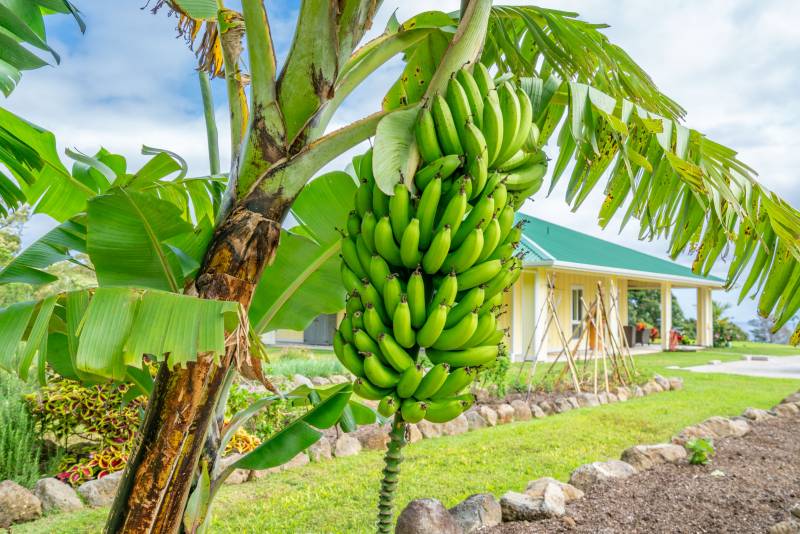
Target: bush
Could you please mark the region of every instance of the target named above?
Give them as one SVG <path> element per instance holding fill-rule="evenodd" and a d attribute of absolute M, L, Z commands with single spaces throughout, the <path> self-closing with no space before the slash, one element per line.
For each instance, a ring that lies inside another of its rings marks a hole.
<path fill-rule="evenodd" d="M 39 466 L 41 446 L 35 423 L 28 411 L 23 396 L 26 392 L 25 384 L 6 372 L 0 370 L 0 480 L 11 479 L 23 486 L 32 487 L 39 478 Z"/>
<path fill-rule="evenodd" d="M 701 438 L 693 438 L 686 443 L 686 448 L 691 454 L 689 458 L 689 463 L 693 465 L 705 465 L 709 463 L 716 452 L 712 440 Z"/>

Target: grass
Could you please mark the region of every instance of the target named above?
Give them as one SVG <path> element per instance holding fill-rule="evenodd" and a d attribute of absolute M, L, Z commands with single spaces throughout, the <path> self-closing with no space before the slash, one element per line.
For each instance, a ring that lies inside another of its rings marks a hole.
<path fill-rule="evenodd" d="M 800 381 L 690 372 L 666 369 L 669 365 L 687 366 L 704 364 L 711 359 L 729 360 L 740 358 L 742 353 L 767 353 L 767 348 L 750 345 L 719 351 L 647 355 L 636 358 L 640 370 L 684 378 L 686 389 L 632 400 L 624 403 L 581 409 L 545 419 L 510 424 L 461 435 L 418 442 L 406 448 L 398 500 L 400 507 L 414 498 L 437 497 L 450 507 L 474 492 L 491 492 L 498 495 L 508 490 L 522 491 L 529 480 L 545 475 L 566 480 L 573 469 L 582 463 L 619 457 L 622 450 L 634 444 L 664 442 L 683 427 L 714 415 L 736 415 L 748 406 L 768 408 L 799 387 Z M 339 459 L 276 474 L 256 483 L 224 487 L 214 505 L 213 533 L 271 532 L 372 532 L 382 453 L 366 452 L 357 456 Z M 107 510 L 100 509 L 51 517 L 15 528 L 15 533 L 97 532 L 102 526 Z M 768 347 L 772 355 L 798 354 L 799 350 Z"/>
<path fill-rule="evenodd" d="M 270 360 L 267 371 L 268 375 L 290 377 L 296 374 L 300 374 L 308 377 L 319 376 L 327 376 L 347 373 L 338 361 L 332 351 L 318 350 L 311 350 L 300 348 L 286 348 L 277 353 L 269 353 Z"/>

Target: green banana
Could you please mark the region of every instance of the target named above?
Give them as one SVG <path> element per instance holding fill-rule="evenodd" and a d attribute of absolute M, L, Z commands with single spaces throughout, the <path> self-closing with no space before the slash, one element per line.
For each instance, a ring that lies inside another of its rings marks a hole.
<path fill-rule="evenodd" d="M 422 249 L 426 249 L 431 243 L 436 214 L 441 194 L 441 190 L 442 184 L 441 179 L 437 177 L 428 184 L 423 191 L 417 206 L 416 216 L 419 221 L 419 244 Z"/>
<path fill-rule="evenodd" d="M 509 287 L 512 282 L 513 272 L 511 260 L 509 260 L 497 274 L 497 275 L 486 283 L 485 296 L 486 299 L 490 299 L 501 292 L 506 288 Z"/>
<path fill-rule="evenodd" d="M 370 383 L 368 379 L 364 378 L 357 378 L 353 383 L 353 390 L 356 394 L 365 399 L 379 401 L 389 394 L 392 390 L 389 388 L 380 388 Z"/>
<path fill-rule="evenodd" d="M 375 308 L 371 303 L 367 303 L 366 308 L 363 313 L 363 320 L 365 329 L 372 339 L 378 339 L 379 335 L 386 333 L 387 329 Z"/>
<path fill-rule="evenodd" d="M 416 342 L 414 331 L 411 326 L 411 315 L 406 296 L 403 295 L 393 314 L 393 333 L 396 340 L 402 347 L 409 348 L 413 347 Z"/>
<path fill-rule="evenodd" d="M 363 217 L 367 212 L 372 210 L 372 187 L 366 180 L 362 180 L 355 194 L 355 200 L 356 210 L 359 216 Z"/>
<path fill-rule="evenodd" d="M 401 299 L 402 291 L 402 287 L 396 274 L 391 274 L 386 277 L 383 290 L 382 292 L 384 305 L 386 311 L 390 316 L 394 315 L 397 306 Z"/>
<path fill-rule="evenodd" d="M 452 367 L 474 367 L 486 364 L 496 359 L 499 352 L 498 345 L 490 345 L 488 346 L 478 346 L 462 350 L 448 351 L 443 351 L 432 349 L 426 349 L 426 354 L 432 363 L 447 363 Z"/>
<path fill-rule="evenodd" d="M 358 166 L 357 173 L 359 178 L 367 181 L 370 185 L 374 185 L 375 183 L 373 171 L 373 150 L 371 146 L 364 154 Z"/>
<path fill-rule="evenodd" d="M 419 265 L 422 259 L 422 254 L 419 249 L 420 235 L 420 224 L 418 218 L 413 218 L 407 225 L 400 242 L 400 254 L 403 265 L 407 268 L 411 269 Z"/>
<path fill-rule="evenodd" d="M 494 167 L 499 154 L 502 148 L 504 127 L 504 119 L 497 91 L 493 90 L 488 93 L 484 102 L 484 111 L 482 125 L 482 130 L 487 144 L 488 160 L 489 167 Z"/>
<path fill-rule="evenodd" d="M 502 242 L 504 243 L 518 243 L 522 236 L 523 231 L 522 229 L 523 225 L 523 221 L 521 221 L 513 226 L 505 237 Z"/>
<path fill-rule="evenodd" d="M 481 126 L 483 114 L 483 98 L 478 85 L 470 72 L 463 67 L 455 74 L 465 92 L 469 102 L 473 119 L 477 126 Z"/>
<path fill-rule="evenodd" d="M 369 266 L 369 274 L 368 278 L 377 290 L 382 294 L 387 277 L 390 273 L 390 267 L 380 254 L 372 254 Z"/>
<path fill-rule="evenodd" d="M 467 348 L 489 343 L 483 343 L 492 333 L 496 331 L 496 323 L 497 325 L 496 315 L 491 310 L 479 314 L 477 327 L 473 333 L 463 345 L 466 349 Z"/>
<path fill-rule="evenodd" d="M 499 345 L 504 339 L 508 334 L 508 329 L 504 330 L 496 330 L 489 335 L 482 343 L 484 345 Z M 488 365 L 487 363 L 483 365 Z"/>
<path fill-rule="evenodd" d="M 363 313 L 364 308 L 360 298 L 358 291 L 354 291 L 349 293 L 346 300 L 346 313 L 351 314 L 357 311 L 362 311 Z"/>
<path fill-rule="evenodd" d="M 445 225 L 433 238 L 427 250 L 424 254 L 422 260 L 423 271 L 427 274 L 434 274 L 439 271 L 447 256 L 450 247 L 451 235 L 451 230 L 449 225 Z"/>
<path fill-rule="evenodd" d="M 394 194 L 389 200 L 389 216 L 394 236 L 396 241 L 400 242 L 407 226 L 411 218 L 411 211 L 409 191 L 403 183 L 397 183 L 394 188 Z"/>
<path fill-rule="evenodd" d="M 476 227 L 456 250 L 447 256 L 442 266 L 442 270 L 446 272 L 451 270 L 457 273 L 462 273 L 474 265 L 482 251 L 484 243 L 484 234 L 480 227 Z"/>
<path fill-rule="evenodd" d="M 361 232 L 361 218 L 358 214 L 356 210 L 352 210 L 349 214 L 347 222 L 347 232 L 349 236 L 353 237 Z"/>
<path fill-rule="evenodd" d="M 472 121 L 472 112 L 469 100 L 464 89 L 455 77 L 451 77 L 447 84 L 445 100 L 451 112 L 460 140 L 464 141 L 465 127 L 467 123 Z"/>
<path fill-rule="evenodd" d="M 389 322 L 389 317 L 384 306 L 383 301 L 377 289 L 366 279 L 364 279 L 359 290 L 362 302 L 367 307 L 372 304 L 379 316 L 382 322 L 387 323 Z"/>
<path fill-rule="evenodd" d="M 414 178 L 414 182 L 418 190 L 424 191 L 428 184 L 436 177 L 440 177 L 443 181 L 450 177 L 461 165 L 463 160 L 462 156 L 455 154 L 451 154 L 442 157 L 430 163 L 416 172 Z"/>
<path fill-rule="evenodd" d="M 499 88 L 498 93 L 503 119 L 503 140 L 502 147 L 497 157 L 496 163 L 500 164 L 513 155 L 519 147 L 514 144 L 517 132 L 520 130 L 520 121 L 521 115 L 520 102 L 514 89 L 508 82 L 504 82 Z"/>
<path fill-rule="evenodd" d="M 469 339 L 474 333 L 478 325 L 478 314 L 472 311 L 450 328 L 444 329 L 431 348 L 439 350 L 455 350 L 461 348 Z"/>
<path fill-rule="evenodd" d="M 363 312 L 359 311 L 355 311 L 352 316 L 352 322 L 354 333 L 354 337 L 356 330 L 364 330 L 363 319 Z M 353 340 L 355 341 L 355 336 Z"/>
<path fill-rule="evenodd" d="M 437 400 L 457 395 L 473 381 L 477 375 L 477 369 L 469 367 L 462 367 L 456 369 L 450 373 L 444 383 L 435 394 L 431 396 L 431 400 Z"/>
<path fill-rule="evenodd" d="M 438 221 L 436 228 L 437 233 L 445 226 L 450 226 L 451 230 L 451 245 L 452 243 L 452 236 L 457 232 L 461 225 L 468 205 L 466 191 L 464 187 L 460 187 L 457 193 L 448 201 L 444 210 Z"/>
<path fill-rule="evenodd" d="M 418 148 L 423 161 L 429 163 L 439 158 L 443 155 L 437 139 L 434 121 L 430 110 L 426 104 L 421 109 L 415 127 L 415 134 Z"/>
<path fill-rule="evenodd" d="M 424 281 L 421 271 L 418 269 L 413 272 L 408 281 L 407 296 L 411 317 L 411 324 L 414 329 L 421 328 L 426 321 L 425 290 Z"/>
<path fill-rule="evenodd" d="M 472 190 L 470 196 L 471 200 L 475 198 L 484 190 L 488 177 L 488 161 L 486 157 L 479 157 L 469 160 L 467 167 L 467 171 L 470 177 L 472 178 L 470 182 Z"/>
<path fill-rule="evenodd" d="M 428 347 L 434 344 L 444 328 L 444 324 L 446 320 L 448 306 L 444 304 L 439 304 L 428 316 L 424 323 L 419 329 L 417 333 L 417 343 L 422 347 Z"/>
<path fill-rule="evenodd" d="M 380 358 L 369 352 L 365 352 L 361 354 L 364 358 L 363 364 L 365 376 L 371 383 L 380 388 L 390 388 L 395 386 L 399 380 L 399 375 L 387 366 L 382 363 Z"/>
<path fill-rule="evenodd" d="M 477 261 L 482 262 L 492 254 L 499 244 L 500 238 L 500 226 L 496 216 L 489 221 L 483 229 L 483 246 L 481 251 L 478 256 Z"/>
<path fill-rule="evenodd" d="M 449 373 L 449 365 L 445 363 L 436 365 L 425 373 L 418 387 L 414 392 L 414 396 L 416 399 L 423 400 L 427 399 L 432 395 L 436 393 L 445 382 Z"/>
<path fill-rule="evenodd" d="M 506 160 L 515 154 L 524 144 L 528 137 L 533 125 L 533 110 L 531 101 L 527 94 L 520 88 L 516 86 L 515 94 L 519 103 L 520 112 L 519 127 L 513 140 L 508 149 L 508 156 Z"/>
<path fill-rule="evenodd" d="M 466 410 L 470 405 L 461 399 L 440 399 L 429 402 L 426 410 L 425 419 L 434 423 L 444 423 L 453 420 Z"/>
<path fill-rule="evenodd" d="M 364 329 L 355 327 L 354 324 L 353 339 L 353 343 L 359 353 L 370 353 L 375 354 L 381 357 L 383 356 L 376 341 L 372 339 Z"/>
<path fill-rule="evenodd" d="M 383 416 L 388 418 L 392 416 L 400 407 L 400 403 L 397 398 L 393 395 L 387 395 L 379 402 L 377 410 Z"/>
<path fill-rule="evenodd" d="M 335 354 L 340 363 L 351 373 L 357 377 L 363 377 L 364 375 L 362 358 L 360 358 L 352 344 L 346 342 L 341 332 L 337 331 L 334 335 L 334 340 L 333 345 Z"/>
<path fill-rule="evenodd" d="M 396 391 L 400 398 L 404 399 L 413 396 L 423 377 L 423 367 L 419 363 L 411 366 L 403 372 L 396 387 Z"/>
<path fill-rule="evenodd" d="M 544 163 L 530 163 L 516 169 L 508 174 L 506 181 L 506 188 L 510 191 L 526 191 L 532 187 L 540 187 L 547 170 L 547 165 Z"/>
<path fill-rule="evenodd" d="M 373 189 L 372 193 L 372 209 L 377 219 L 387 216 L 389 212 L 389 196 L 387 195 L 376 185 Z"/>
<path fill-rule="evenodd" d="M 400 250 L 394 239 L 390 221 L 388 216 L 384 216 L 378 222 L 375 228 L 375 246 L 378 253 L 390 264 L 394 266 L 402 265 L 402 260 L 400 254 Z"/>
<path fill-rule="evenodd" d="M 359 234 L 356 238 L 356 252 L 359 262 L 362 266 L 362 269 L 367 275 L 371 265 L 371 258 L 374 253 L 369 250 L 363 237 L 363 234 Z"/>
<path fill-rule="evenodd" d="M 367 276 L 367 274 L 359 258 L 355 241 L 349 237 L 343 237 L 341 240 L 341 256 L 344 262 L 353 272 L 358 278 L 363 278 Z"/>
<path fill-rule="evenodd" d="M 488 256 L 485 260 L 493 260 L 497 259 L 504 260 L 512 256 L 516 248 L 516 244 L 511 243 L 507 243 L 503 244 L 501 242 L 495 249 L 493 253 Z"/>
<path fill-rule="evenodd" d="M 483 285 L 470 289 L 459 298 L 458 304 L 450 309 L 445 324 L 445 328 L 451 328 L 463 318 L 474 310 L 479 308 L 483 304 L 484 298 L 484 287 Z"/>
<path fill-rule="evenodd" d="M 502 266 L 501 260 L 489 260 L 474 266 L 458 275 L 458 287 L 463 291 L 487 283 L 500 273 Z M 487 296 L 486 299 L 491 298 Z"/>
<path fill-rule="evenodd" d="M 473 77 L 480 91 L 481 96 L 485 98 L 489 92 L 495 88 L 494 81 L 487 68 L 483 63 L 475 63 L 473 70 Z"/>
<path fill-rule="evenodd" d="M 491 219 L 494 211 L 494 198 L 490 195 L 479 201 L 471 211 L 455 233 L 451 242 L 451 247 L 459 247 L 470 233 L 478 226 L 481 221 L 487 221 Z"/>
<path fill-rule="evenodd" d="M 431 312 L 438 306 L 443 304 L 449 308 L 453 305 L 457 296 L 458 290 L 457 276 L 454 272 L 450 272 L 447 276 L 443 277 L 434 295 L 430 300 L 428 311 Z"/>
<path fill-rule="evenodd" d="M 339 331 L 346 342 L 353 343 L 353 332 L 354 328 L 352 322 L 352 316 L 347 312 L 340 323 L 339 327 Z"/>
<path fill-rule="evenodd" d="M 342 282 L 348 292 L 352 292 L 358 290 L 361 284 L 360 280 L 352 270 L 347 266 L 345 262 L 341 262 L 340 267 L 340 271 Z"/>
<path fill-rule="evenodd" d="M 404 371 L 409 367 L 414 365 L 414 361 L 409 355 L 388 332 L 378 336 L 378 342 L 384 357 L 391 367 L 400 372 Z"/>
<path fill-rule="evenodd" d="M 401 411 L 402 419 L 406 422 L 412 424 L 419 422 L 425 417 L 427 406 L 428 405 L 423 402 L 408 398 L 403 401 L 401 407 Z"/>
<path fill-rule="evenodd" d="M 494 199 L 494 205 L 495 215 L 496 215 L 505 208 L 508 198 L 508 191 L 506 187 L 504 182 L 497 185 L 494 189 L 491 195 Z"/>
<path fill-rule="evenodd" d="M 482 315 L 489 312 L 494 308 L 501 305 L 503 300 L 503 293 L 501 292 L 496 294 L 490 298 L 485 298 L 484 302 L 478 311 L 479 315 Z"/>
<path fill-rule="evenodd" d="M 467 161 L 479 158 L 487 158 L 488 150 L 486 140 L 482 131 L 471 121 L 466 123 L 464 127 L 463 144 Z"/>
<path fill-rule="evenodd" d="M 444 153 L 450 155 L 455 154 L 459 155 L 464 153 L 459 137 L 458 131 L 451 111 L 445 99 L 441 95 L 437 95 L 433 97 L 432 108 L 432 112 L 436 128 L 437 136 L 440 145 Z"/>
<path fill-rule="evenodd" d="M 362 216 L 361 225 L 361 235 L 370 253 L 375 253 L 374 234 L 377 221 L 371 209 Z"/>

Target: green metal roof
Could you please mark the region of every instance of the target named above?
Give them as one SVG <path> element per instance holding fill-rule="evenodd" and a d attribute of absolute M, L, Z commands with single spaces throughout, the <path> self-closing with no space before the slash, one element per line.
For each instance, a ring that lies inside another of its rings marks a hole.
<path fill-rule="evenodd" d="M 521 247 L 527 253 L 524 260 L 526 266 L 550 265 L 557 266 L 567 264 L 571 266 L 585 265 L 589 270 L 593 267 L 608 270 L 633 271 L 647 275 L 671 278 L 675 277 L 699 281 L 723 283 L 722 279 L 712 276 L 705 277 L 694 273 L 688 267 L 597 238 L 524 214 L 517 214 L 517 220 L 526 220 Z"/>

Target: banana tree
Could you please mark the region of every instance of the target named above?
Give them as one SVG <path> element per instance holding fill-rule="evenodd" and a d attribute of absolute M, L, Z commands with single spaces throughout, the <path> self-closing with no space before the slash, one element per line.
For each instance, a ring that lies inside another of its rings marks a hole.
<path fill-rule="evenodd" d="M 45 361 L 46 328 L 62 324 L 67 347 L 75 348 L 74 372 L 119 378 L 140 367 L 143 353 L 161 362 L 138 439 L 107 524 L 107 532 L 172 532 L 196 529 L 203 516 L 204 496 L 215 491 L 211 476 L 226 429 L 216 415 L 234 370 L 260 372 L 259 361 L 248 354 L 250 323 L 262 329 L 301 325 L 295 314 L 305 303 L 302 290 L 331 286 L 326 269 L 337 254 L 335 234 L 315 223 L 318 214 L 300 201 L 309 181 L 332 159 L 375 134 L 374 179 L 387 194 L 414 173 L 419 158 L 413 131 L 421 99 L 440 91 L 454 71 L 478 59 L 491 66 L 496 77 L 517 77 L 533 101 L 534 142 L 553 154 L 555 182 L 574 161 L 567 199 L 576 210 L 605 176 L 607 196 L 599 214 L 602 225 L 627 204 L 625 220 L 639 219 L 643 237 L 669 237 L 672 254 L 697 246 L 696 270 L 706 273 L 727 247 L 734 251 L 728 282 L 732 284 L 749 269 L 744 295 L 762 286 L 760 309 L 788 318 L 800 307 L 797 240 L 798 212 L 754 181 L 754 172 L 736 159 L 734 152 L 681 125 L 682 109 L 658 90 L 646 74 L 593 25 L 577 20 L 575 14 L 532 7 L 492 7 L 489 0 L 470 0 L 459 13 L 426 12 L 402 23 L 392 17 L 381 35 L 357 48 L 380 3 L 372 0 L 346 0 L 337 4 L 310 0 L 301 3 L 293 44 L 279 71 L 263 0 L 242 0 L 240 13 L 215 0 L 161 0 L 154 5 L 175 11 L 188 38 L 203 35 L 198 50 L 200 67 L 225 79 L 231 123 L 231 166 L 216 204 L 210 191 L 186 202 L 161 166 L 176 165 L 168 154 L 148 168 L 129 175 L 111 155 L 73 155 L 82 167 L 69 173 L 57 156 L 51 135 L 8 114 L 14 130 L 0 130 L 0 158 L 12 175 L 13 194 L 2 196 L 6 209 L 25 201 L 58 220 L 70 237 L 86 228 L 86 247 L 101 286 L 91 294 L 71 295 L 5 311 L 16 329 L 1 332 L 6 351 L 22 347 L 17 366 Z M 382 109 L 337 131 L 327 127 L 343 100 L 374 71 L 399 54 L 405 59 L 404 72 L 387 93 Z M 353 182 L 313 193 L 331 202 L 352 198 Z M 56 234 L 47 245 L 62 256 L 80 248 Z M 293 207 L 304 224 L 295 232 L 282 226 Z M 42 277 L 42 262 L 29 253 L 27 274 Z M 254 468 L 277 460 L 279 451 L 265 448 Z M 102 345 L 81 347 L 81 336 Z M 290 252 L 283 256 L 278 245 L 282 239 Z M 336 301 L 312 311 L 331 310 Z M 545 144 L 557 133 L 557 146 Z"/>

